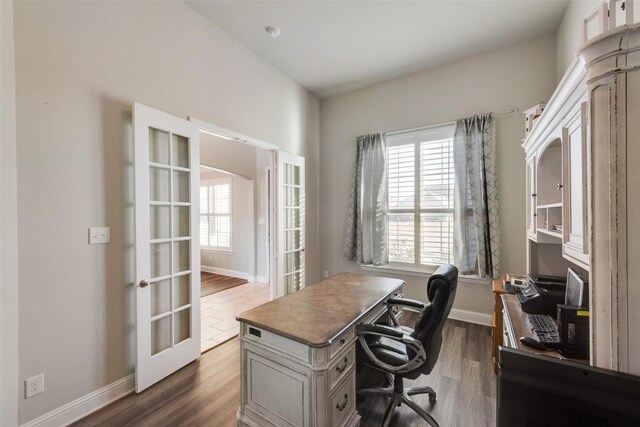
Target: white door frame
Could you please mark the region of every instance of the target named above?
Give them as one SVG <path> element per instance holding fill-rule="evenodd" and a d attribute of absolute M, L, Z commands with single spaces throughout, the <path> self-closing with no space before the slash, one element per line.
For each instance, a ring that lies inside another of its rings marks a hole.
<path fill-rule="evenodd" d="M 245 144 L 265 150 L 269 153 L 269 163 L 268 168 L 272 171 L 276 170 L 277 153 L 279 150 L 278 146 L 266 142 L 195 118 L 189 116 L 188 120 L 193 123 L 202 132 L 233 141 Z M 273 172 L 269 184 L 269 198 L 268 209 L 270 209 L 268 217 L 269 222 L 268 226 L 269 232 L 269 236 L 268 241 L 270 258 L 268 264 L 268 272 L 270 295 L 270 300 L 276 299 L 277 273 L 277 209 L 276 196 L 277 192 L 276 181 L 273 177 Z"/>

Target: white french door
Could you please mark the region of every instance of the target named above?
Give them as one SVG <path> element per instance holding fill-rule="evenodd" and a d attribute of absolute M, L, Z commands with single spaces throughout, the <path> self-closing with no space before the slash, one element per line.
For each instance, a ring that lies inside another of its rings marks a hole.
<path fill-rule="evenodd" d="M 305 183 L 304 179 L 305 173 L 305 158 L 280 151 L 278 155 L 278 267 L 278 296 L 295 292 L 305 286 Z"/>
<path fill-rule="evenodd" d="M 140 392 L 200 356 L 200 268 L 199 245 L 199 143 L 197 126 L 187 121 L 136 103 L 133 108 L 134 130 L 136 269 L 136 333 L 137 337 L 136 376 L 136 392 Z"/>

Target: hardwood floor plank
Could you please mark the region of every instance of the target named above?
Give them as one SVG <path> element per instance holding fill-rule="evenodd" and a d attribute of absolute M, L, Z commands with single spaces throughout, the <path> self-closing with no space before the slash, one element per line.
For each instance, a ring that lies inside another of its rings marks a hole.
<path fill-rule="evenodd" d="M 203 297 L 211 295 L 224 290 L 233 288 L 247 283 L 247 280 L 237 278 L 213 273 L 201 272 L 201 296 Z"/>
<path fill-rule="evenodd" d="M 191 426 L 235 426 L 240 397 L 239 357 L 240 347 L 238 339 L 233 339 L 204 354 L 198 361 L 187 366 L 140 394 L 132 394 L 73 424 L 75 426 L 152 426 L 156 427 Z M 492 370 L 489 328 L 456 321 L 447 321 L 443 333 L 443 343 L 439 359 L 431 375 L 405 382 L 405 386 L 428 385 L 434 388 L 437 394 L 437 402 L 432 405 L 426 396 L 414 396 L 416 401 L 435 417 L 442 427 L 495 426 L 495 375 Z M 361 416 L 361 426 L 378 427 L 387 403 L 386 399 L 369 397 L 358 402 L 358 410 Z M 405 405 L 395 409 L 391 426 L 421 427 L 428 425 Z"/>

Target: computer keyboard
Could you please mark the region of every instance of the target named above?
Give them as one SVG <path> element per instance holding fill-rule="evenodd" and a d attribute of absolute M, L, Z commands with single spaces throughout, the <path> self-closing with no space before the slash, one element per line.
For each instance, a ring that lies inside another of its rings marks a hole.
<path fill-rule="evenodd" d="M 551 316 L 547 315 L 533 314 L 526 314 L 526 320 L 529 327 L 534 333 L 537 339 L 546 346 L 551 347 L 558 346 L 560 343 L 560 339 L 556 322 L 554 320 Z"/>

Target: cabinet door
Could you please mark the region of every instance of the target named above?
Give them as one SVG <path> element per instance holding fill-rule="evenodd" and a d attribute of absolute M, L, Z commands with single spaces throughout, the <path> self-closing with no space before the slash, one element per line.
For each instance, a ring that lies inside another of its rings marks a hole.
<path fill-rule="evenodd" d="M 587 191 L 587 103 L 583 102 L 567 122 L 563 129 L 563 177 L 564 184 L 563 193 L 563 256 L 573 262 L 588 270 L 588 253 L 587 224 L 588 224 Z"/>
<path fill-rule="evenodd" d="M 529 238 L 535 241 L 537 236 L 536 235 L 536 179 L 535 175 L 536 171 L 536 159 L 535 156 L 527 160 L 526 192 L 527 197 L 526 208 L 526 216 L 527 234 Z"/>

